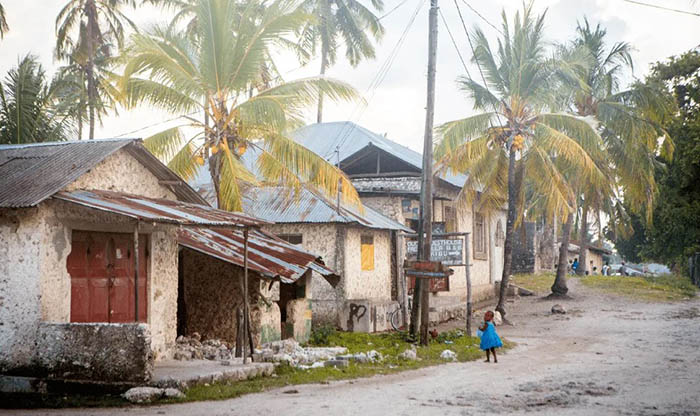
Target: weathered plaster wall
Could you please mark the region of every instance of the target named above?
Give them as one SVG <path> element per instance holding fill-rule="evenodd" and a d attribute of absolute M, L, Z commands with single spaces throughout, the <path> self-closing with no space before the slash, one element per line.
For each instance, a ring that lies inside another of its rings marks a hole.
<path fill-rule="evenodd" d="M 146 168 L 124 150 L 122 149 L 111 155 L 65 188 L 65 190 L 88 189 L 96 189 L 129 193 L 155 198 L 162 198 L 175 200 L 176 196 L 167 187 L 160 185 L 157 178 Z"/>
<path fill-rule="evenodd" d="M 241 269 L 231 264 L 184 247 L 181 258 L 184 280 L 183 280 L 186 317 L 186 331 L 188 335 L 197 332 L 205 339 L 221 339 L 235 344 L 237 331 L 236 309 L 243 306 L 243 300 L 241 288 L 242 276 Z"/>
<path fill-rule="evenodd" d="M 391 245 L 390 232 L 385 230 L 375 230 L 358 227 L 348 227 L 347 231 L 345 249 L 344 294 L 346 299 L 367 299 L 379 301 L 386 301 L 391 300 Z M 374 244 L 374 270 L 364 272 L 361 267 L 361 236 L 372 236 Z"/>
<path fill-rule="evenodd" d="M 480 300 L 493 296 L 492 283 L 500 278 L 503 260 L 503 252 L 502 247 L 495 247 L 496 220 L 501 219 L 505 228 L 505 212 L 501 210 L 494 212 L 487 216 L 487 231 L 489 238 L 487 245 L 489 249 L 487 259 L 475 259 L 473 249 L 473 215 L 471 207 L 459 206 L 456 201 L 458 197 L 458 191 L 438 182 L 436 186 L 436 194 L 442 198 L 434 201 L 433 220 L 437 222 L 444 221 L 443 214 L 445 205 L 456 207 L 457 221 L 457 232 L 470 232 L 468 258 L 471 262 L 471 275 L 474 300 Z M 412 217 L 412 213 L 404 210 L 402 204 L 402 200 L 411 200 L 408 196 L 384 196 L 366 195 L 362 197 L 363 203 L 377 210 L 387 216 L 401 223 L 406 224 L 408 219 Z M 454 273 L 450 278 L 450 292 L 438 292 L 436 296 L 456 296 L 462 298 L 466 297 L 466 280 L 464 267 L 454 267 Z"/>
<path fill-rule="evenodd" d="M 277 235 L 286 234 L 302 234 L 302 248 L 306 251 L 319 255 L 327 266 L 341 274 L 341 281 L 335 289 L 319 274 L 313 273 L 310 283 L 307 287 L 307 298 L 312 300 L 313 324 L 318 325 L 326 323 L 337 324 L 339 311 L 343 301 L 344 271 L 344 244 L 345 227 L 337 224 L 325 224 L 297 223 L 295 224 L 277 224 L 265 226 L 265 230 Z"/>
<path fill-rule="evenodd" d="M 0 374 L 14 367 L 28 366 L 33 358 L 35 347 L 35 335 L 36 327 L 41 318 L 41 294 L 39 274 L 40 274 L 42 247 L 41 245 L 45 213 L 39 208 L 31 208 L 22 210 L 0 209 Z"/>
<path fill-rule="evenodd" d="M 66 259 L 71 250 L 71 234 L 73 229 L 109 232 L 131 232 L 133 221 L 122 216 L 81 207 L 66 202 L 50 199 L 33 208 L 0 209 L 0 371 L 30 365 L 35 358 L 39 322 L 64 323 L 70 322 L 70 307 L 71 285 L 66 266 Z M 175 227 L 143 225 L 142 233 L 150 234 L 149 291 L 149 311 L 148 320 L 151 337 L 151 346 L 157 358 L 167 358 L 176 336 L 177 285 L 177 247 Z M 171 191 L 159 184 L 156 178 L 125 151 L 120 151 L 106 159 L 65 189 L 102 189 L 141 194 L 151 197 L 175 198 Z"/>

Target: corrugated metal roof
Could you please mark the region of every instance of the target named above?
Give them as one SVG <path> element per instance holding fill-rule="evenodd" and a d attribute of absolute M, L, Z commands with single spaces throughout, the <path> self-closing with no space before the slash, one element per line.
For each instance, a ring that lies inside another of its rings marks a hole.
<path fill-rule="evenodd" d="M 20 145 L 0 145 L 0 207 L 25 207 L 34 206 L 64 188 L 118 150 L 124 148 L 160 180 L 181 183 L 177 185 L 168 185 L 180 200 L 203 204 L 207 203 L 191 187 L 144 148 L 137 139 L 108 139 L 99 140 L 39 143 Z"/>
<path fill-rule="evenodd" d="M 74 191 L 61 191 L 53 196 L 56 198 L 99 210 L 111 212 L 148 222 L 154 222 L 184 225 L 229 226 L 255 226 L 268 224 L 266 221 L 240 213 L 219 210 L 208 206 L 164 199 L 150 198 L 136 195 L 100 190 L 78 190 Z"/>
<path fill-rule="evenodd" d="M 404 161 L 418 169 L 422 170 L 422 155 L 383 136 L 370 131 L 352 122 L 346 121 L 344 122 L 335 122 L 311 124 L 294 131 L 291 135 L 294 140 L 328 160 L 334 162 L 336 157 L 336 147 L 341 144 L 339 151 L 342 167 L 342 162 L 368 146 L 374 146 Z M 446 182 L 459 188 L 463 187 L 467 177 L 461 174 L 454 174 L 449 172 L 440 177 Z"/>
<path fill-rule="evenodd" d="M 341 223 L 356 224 L 370 228 L 378 229 L 401 230 L 412 233 L 411 229 L 391 219 L 368 207 L 364 206 L 364 213 L 360 213 L 356 208 L 342 203 L 339 213 L 335 203 L 308 189 L 302 189 L 297 196 L 292 190 L 282 187 L 260 187 L 247 190 L 243 199 L 244 212 L 253 213 L 258 217 L 276 223 Z"/>
<path fill-rule="evenodd" d="M 253 230 L 249 231 L 249 269 L 259 273 L 266 278 L 279 278 L 282 283 L 293 283 L 304 275 L 309 269 L 319 273 L 335 286 L 339 280 L 339 276 L 333 271 L 325 266 L 318 256 L 302 250 L 297 247 L 259 230 Z M 230 263 L 243 267 L 244 263 L 244 233 L 240 230 L 232 230 L 210 229 L 198 227 L 186 227 L 179 230 L 178 239 L 179 244 Z"/>

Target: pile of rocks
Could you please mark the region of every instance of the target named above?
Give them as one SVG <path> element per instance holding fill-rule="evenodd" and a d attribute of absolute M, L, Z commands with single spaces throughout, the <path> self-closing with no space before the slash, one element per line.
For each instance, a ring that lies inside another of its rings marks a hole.
<path fill-rule="evenodd" d="M 187 361 L 194 360 L 214 360 L 218 361 L 227 360 L 231 360 L 234 356 L 235 352 L 234 348 L 223 341 L 215 339 L 209 339 L 202 341 L 199 333 L 195 332 L 189 336 L 179 336 L 176 340 L 176 347 L 174 355 L 174 359 Z"/>
<path fill-rule="evenodd" d="M 184 394 L 180 390 L 173 388 L 161 388 L 145 386 L 131 388 L 122 395 L 128 402 L 140 404 L 149 403 L 162 399 L 161 398 L 171 399 L 176 398 L 183 398 Z"/>
<path fill-rule="evenodd" d="M 347 348 L 341 347 L 301 347 L 298 342 L 292 339 L 271 342 L 263 345 L 261 349 L 255 351 L 252 359 L 256 362 L 273 362 L 286 363 L 294 367 L 312 366 L 316 363 L 332 360 L 339 356 L 347 353 Z M 320 366 L 318 363 L 314 366 Z"/>

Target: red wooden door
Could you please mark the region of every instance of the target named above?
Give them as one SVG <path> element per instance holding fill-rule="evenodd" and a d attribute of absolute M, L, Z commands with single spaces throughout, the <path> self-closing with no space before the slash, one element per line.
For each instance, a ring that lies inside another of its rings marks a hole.
<path fill-rule="evenodd" d="M 134 322 L 134 261 L 132 235 L 127 234 L 72 231 L 72 250 L 67 260 L 67 268 L 71 278 L 71 322 Z M 147 285 L 148 281 L 147 270 L 148 252 L 147 248 L 148 240 L 146 235 L 139 235 L 139 321 L 145 322 L 147 315 Z"/>

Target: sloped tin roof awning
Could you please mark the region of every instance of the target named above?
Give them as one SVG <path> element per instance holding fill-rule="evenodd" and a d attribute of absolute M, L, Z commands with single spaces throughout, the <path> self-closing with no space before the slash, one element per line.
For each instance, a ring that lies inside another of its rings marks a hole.
<path fill-rule="evenodd" d="M 78 190 L 74 191 L 60 191 L 52 197 L 98 210 L 110 212 L 129 217 L 142 221 L 183 225 L 192 225 L 230 227 L 246 227 L 270 224 L 269 222 L 242 213 L 219 210 L 208 206 L 157 198 L 149 198 L 142 196 L 102 190 Z"/>
<path fill-rule="evenodd" d="M 266 278 L 279 280 L 284 283 L 293 283 L 303 276 L 308 270 L 316 271 L 335 287 L 339 281 L 339 276 L 333 271 L 326 267 L 318 257 L 265 232 L 255 229 L 249 231 L 248 248 L 248 266 L 250 270 L 257 272 Z M 178 234 L 178 243 L 183 246 L 211 256 L 232 264 L 243 267 L 244 263 L 244 234 L 242 230 L 222 229 L 215 229 L 199 227 L 183 227 Z"/>

